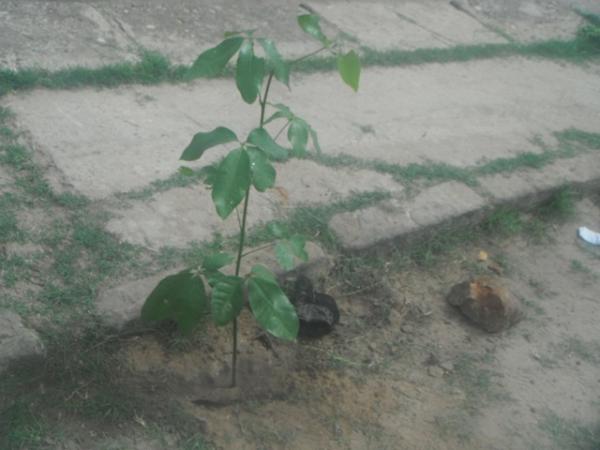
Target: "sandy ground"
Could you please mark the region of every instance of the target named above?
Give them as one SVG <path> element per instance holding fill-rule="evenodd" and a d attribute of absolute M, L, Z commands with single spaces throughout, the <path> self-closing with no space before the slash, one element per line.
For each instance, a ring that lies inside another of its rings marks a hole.
<path fill-rule="evenodd" d="M 579 242 L 575 229 L 580 225 L 600 228 L 600 198 L 579 200 L 572 219 L 549 226 L 547 233 L 528 233 L 511 238 L 485 237 L 437 259 L 429 266 L 398 269 L 393 257 L 388 259 L 379 277 L 361 267 L 325 282 L 324 288 L 338 299 L 343 318 L 334 333 L 321 340 L 288 345 L 275 342 L 269 351 L 256 338 L 258 330 L 243 317 L 238 400 L 217 406 L 212 403 L 194 404 L 195 399 L 227 400 L 219 387 L 228 378 L 228 332 L 211 327 L 197 333 L 190 341 L 178 341 L 157 333 L 125 340 L 115 354 L 114 384 L 152 399 L 152 408 L 137 410 L 135 420 L 115 428 L 99 428 L 75 416 L 66 427 L 66 439 L 54 448 L 122 449 L 175 448 L 176 437 L 163 432 L 160 439 L 147 437 L 157 411 L 173 403 L 219 449 L 540 449 L 597 449 L 600 442 L 600 395 L 600 332 L 596 324 L 599 312 L 600 252 Z M 452 285 L 474 274 L 491 274 L 488 265 L 501 269 L 500 281 L 522 302 L 525 318 L 508 331 L 493 335 L 483 333 L 465 320 L 443 300 Z M 76 396 L 84 399 L 92 387 L 84 385 Z M 485 264 L 477 259 L 482 249 L 490 256 Z M 164 431 L 172 417 L 159 425 Z"/>

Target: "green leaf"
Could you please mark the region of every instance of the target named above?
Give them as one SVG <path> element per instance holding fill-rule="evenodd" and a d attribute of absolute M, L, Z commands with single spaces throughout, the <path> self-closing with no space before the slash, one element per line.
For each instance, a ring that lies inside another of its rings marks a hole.
<path fill-rule="evenodd" d="M 180 158 L 181 160 L 192 161 L 199 159 L 206 150 L 217 145 L 223 144 L 234 141 L 237 141 L 237 137 L 234 132 L 227 128 L 223 127 L 218 127 L 209 132 L 200 132 L 194 135 L 191 142 L 183 152 Z"/>
<path fill-rule="evenodd" d="M 256 128 L 250 132 L 247 141 L 261 149 L 270 159 L 280 161 L 287 160 L 290 152 L 275 142 L 264 128 Z"/>
<path fill-rule="evenodd" d="M 217 270 L 213 270 L 215 271 L 206 271 L 205 274 L 204 274 L 207 280 L 209 285 L 214 288 L 218 282 L 219 282 L 228 276 L 226 275 L 221 272 Z"/>
<path fill-rule="evenodd" d="M 218 45 L 201 53 L 192 66 L 191 73 L 196 76 L 212 77 L 220 74 L 223 70 L 231 58 L 240 48 L 244 40 L 242 37 L 233 37 L 223 41 Z"/>
<path fill-rule="evenodd" d="M 304 261 L 308 261 L 308 254 L 305 249 L 306 239 L 302 236 L 297 234 L 292 236 L 289 240 L 290 246 L 294 255 L 298 258 Z"/>
<path fill-rule="evenodd" d="M 292 120 L 288 129 L 288 138 L 296 155 L 297 156 L 306 154 L 306 148 L 308 141 L 309 134 L 308 126 L 306 122 L 297 118 Z"/>
<path fill-rule="evenodd" d="M 251 275 L 260 278 L 276 283 L 277 282 L 276 277 L 269 269 L 262 265 L 258 264 L 252 267 L 251 271 Z"/>
<path fill-rule="evenodd" d="M 249 278 L 248 283 L 249 302 L 253 313 L 260 325 L 270 333 L 279 338 L 289 340 L 293 340 L 297 337 L 299 326 L 299 321 L 295 309 L 277 283 L 260 277 L 253 276 Z"/>
<path fill-rule="evenodd" d="M 295 265 L 295 261 L 294 256 L 304 261 L 308 261 L 308 255 L 305 249 L 305 238 L 297 234 L 288 239 L 283 239 L 278 242 L 275 247 L 275 253 L 277 261 L 284 270 L 292 270 Z"/>
<path fill-rule="evenodd" d="M 204 258 L 202 265 L 203 269 L 209 271 L 214 271 L 219 269 L 233 262 L 234 258 L 233 256 L 227 253 L 217 253 L 208 256 Z"/>
<path fill-rule="evenodd" d="M 287 105 L 281 104 L 276 104 L 272 105 L 278 110 L 274 114 L 269 117 L 264 123 L 265 125 L 271 122 L 280 118 L 283 118 L 291 121 L 295 116 L 291 111 Z"/>
<path fill-rule="evenodd" d="M 179 169 L 179 173 L 182 175 L 187 176 L 193 176 L 195 175 L 194 171 L 190 168 L 185 166 L 181 166 Z"/>
<path fill-rule="evenodd" d="M 283 269 L 288 271 L 293 269 L 295 264 L 294 257 L 294 253 L 289 241 L 285 240 L 281 240 L 276 244 L 275 249 L 275 255 L 277 260 L 279 264 Z"/>
<path fill-rule="evenodd" d="M 254 56 L 253 43 L 251 40 L 246 40 L 240 50 L 238 57 L 236 69 L 236 84 L 243 99 L 246 103 L 252 104 L 256 99 L 260 90 L 264 76 L 265 69 L 264 64 L 264 59 Z"/>
<path fill-rule="evenodd" d="M 313 128 L 309 126 L 309 131 L 313 145 L 317 154 L 321 154 L 321 148 L 319 143 L 318 136 L 316 132 Z"/>
<path fill-rule="evenodd" d="M 223 326 L 229 323 L 239 315 L 243 307 L 244 300 L 243 287 L 243 279 L 236 276 L 228 276 L 222 278 L 215 286 L 212 292 L 211 310 L 212 318 L 216 325 Z"/>
<path fill-rule="evenodd" d="M 244 149 L 239 148 L 230 152 L 220 164 L 214 181 L 212 193 L 212 198 L 218 214 L 222 219 L 226 219 L 241 201 L 244 197 L 250 185 L 250 162 L 248 154 Z"/>
<path fill-rule="evenodd" d="M 286 225 L 276 222 L 272 222 L 267 225 L 267 228 L 272 235 L 277 238 L 283 238 L 288 236 L 289 232 Z"/>
<path fill-rule="evenodd" d="M 274 74 L 277 80 L 289 87 L 289 68 L 288 64 L 284 61 L 272 40 L 262 38 L 257 40 L 263 48 L 267 57 L 268 62 L 269 62 L 273 69 Z"/>
<path fill-rule="evenodd" d="M 209 187 L 213 186 L 218 174 L 218 165 L 219 164 L 215 163 L 214 164 L 207 166 L 203 167 L 202 172 L 204 176 L 204 184 Z"/>
<path fill-rule="evenodd" d="M 268 160 L 264 152 L 256 148 L 250 148 L 248 152 L 250 159 L 250 166 L 252 177 L 252 182 L 257 191 L 263 192 L 274 186 L 276 175 L 275 169 Z"/>
<path fill-rule="evenodd" d="M 296 17 L 299 25 L 303 31 L 319 41 L 325 46 L 330 46 L 330 41 L 324 34 L 321 29 L 319 22 L 320 21 L 319 16 L 312 14 L 307 14 Z"/>
<path fill-rule="evenodd" d="M 343 81 L 347 84 L 356 92 L 359 86 L 360 73 L 361 69 L 360 60 L 354 49 L 346 54 L 338 56 L 337 62 L 338 70 Z"/>
<path fill-rule="evenodd" d="M 206 294 L 202 280 L 192 274 L 189 269 L 170 276 L 162 279 L 145 301 L 140 315 L 144 321 L 174 320 L 183 333 L 188 333 L 201 321 L 202 317 L 208 313 L 208 307 Z"/>

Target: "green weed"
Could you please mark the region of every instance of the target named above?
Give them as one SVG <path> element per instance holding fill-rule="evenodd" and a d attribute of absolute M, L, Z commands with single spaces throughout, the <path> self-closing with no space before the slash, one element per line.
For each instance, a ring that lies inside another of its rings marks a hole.
<path fill-rule="evenodd" d="M 573 355 L 582 360 L 594 365 L 600 365 L 600 343 L 592 341 L 585 341 L 579 338 L 571 337 L 559 346 L 562 352 L 569 355 Z"/>
<path fill-rule="evenodd" d="M 573 272 L 577 272 L 587 274 L 591 274 L 591 270 L 590 268 L 586 266 L 580 260 L 573 259 L 570 263 L 570 268 Z"/>
<path fill-rule="evenodd" d="M 13 194 L 9 193 L 0 194 L 0 243 L 5 243 L 11 241 L 16 241 L 22 239 L 22 232 L 19 227 L 16 214 L 18 202 L 17 197 Z"/>
<path fill-rule="evenodd" d="M 566 449 L 597 450 L 600 446 L 600 424 L 583 424 L 577 421 L 562 418 L 553 412 L 547 412 L 538 424 L 539 427 L 548 434 L 552 441 L 558 448 Z"/>
<path fill-rule="evenodd" d="M 22 170 L 26 168 L 30 160 L 28 152 L 26 148 L 20 145 L 11 144 L 3 147 L 0 156 L 0 163 L 10 166 L 17 170 Z"/>
<path fill-rule="evenodd" d="M 490 214 L 482 223 L 482 229 L 492 234 L 506 236 L 517 234 L 523 230 L 523 221 L 521 213 L 514 209 L 505 207 L 501 207 Z"/>
<path fill-rule="evenodd" d="M 411 50 L 400 50 L 396 49 L 381 51 L 363 47 L 361 58 L 363 66 L 397 67 L 433 63 L 459 62 L 513 56 L 538 57 L 579 62 L 599 57 L 600 49 L 597 40 L 597 26 L 592 24 L 582 28 L 573 40 L 552 40 L 526 44 L 515 43 L 464 45 L 447 48 L 431 48 Z M 13 91 L 43 87 L 53 89 L 63 89 L 87 86 L 108 87 L 134 83 L 153 84 L 164 82 L 184 82 L 195 78 L 189 66 L 175 66 L 164 56 L 156 52 L 146 51 L 141 54 L 140 62 L 115 64 L 93 69 L 81 67 L 77 67 L 52 71 L 41 69 L 0 70 L 0 95 Z M 307 73 L 336 70 L 336 59 L 332 57 L 320 57 L 301 61 L 294 66 L 295 71 Z M 224 73 L 230 77 L 233 72 L 229 70 Z"/>
<path fill-rule="evenodd" d="M 9 450 L 42 448 L 45 444 L 44 439 L 48 437 L 51 433 L 51 429 L 39 415 L 34 412 L 35 410 L 32 406 L 22 401 L 13 404 L 3 410 L 0 410 L 0 448 Z"/>
<path fill-rule="evenodd" d="M 181 81 L 184 77 L 184 72 L 179 67 L 173 66 L 167 58 L 156 52 L 147 51 L 142 53 L 140 61 L 136 63 L 126 63 L 114 64 L 96 68 L 75 67 L 53 71 L 42 69 L 22 69 L 15 71 L 5 69 L 0 71 L 0 94 L 11 91 L 24 90 L 42 87 L 53 89 L 63 89 L 87 86 L 102 87 L 112 87 L 124 84 L 138 83 L 147 84 L 154 84 L 166 81 Z"/>
<path fill-rule="evenodd" d="M 546 315 L 546 312 L 544 308 L 538 302 L 525 298 L 521 298 L 521 302 L 537 316 L 542 316 Z"/>
<path fill-rule="evenodd" d="M 575 207 L 575 201 L 580 195 L 571 188 L 567 186 L 559 190 L 546 201 L 541 204 L 538 208 L 538 216 L 542 219 L 546 221 L 549 219 L 558 220 L 565 220 L 573 215 Z"/>
<path fill-rule="evenodd" d="M 462 388 L 466 395 L 465 405 L 464 406 L 467 411 L 477 410 L 482 405 L 495 401 L 507 400 L 507 393 L 499 390 L 493 379 L 498 375 L 486 366 L 493 357 L 491 353 L 485 354 L 480 356 L 466 353 L 456 359 L 453 372 L 450 375 L 448 380 L 451 385 L 456 385 Z"/>

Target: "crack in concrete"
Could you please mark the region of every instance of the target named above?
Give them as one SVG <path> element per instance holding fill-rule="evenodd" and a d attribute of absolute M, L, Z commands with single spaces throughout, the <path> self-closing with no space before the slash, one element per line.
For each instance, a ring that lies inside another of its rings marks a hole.
<path fill-rule="evenodd" d="M 397 17 L 411 24 L 416 26 L 429 33 L 437 40 L 445 44 L 450 45 L 456 45 L 456 41 L 453 40 L 419 23 L 415 20 L 408 16 L 396 11 L 395 13 Z"/>
<path fill-rule="evenodd" d="M 456 9 L 461 12 L 467 15 L 475 20 L 481 25 L 488 30 L 503 38 L 509 42 L 515 42 L 515 39 L 506 32 L 498 27 L 490 24 L 483 20 L 474 13 L 466 6 L 462 2 L 458 0 L 450 0 L 449 4 Z"/>

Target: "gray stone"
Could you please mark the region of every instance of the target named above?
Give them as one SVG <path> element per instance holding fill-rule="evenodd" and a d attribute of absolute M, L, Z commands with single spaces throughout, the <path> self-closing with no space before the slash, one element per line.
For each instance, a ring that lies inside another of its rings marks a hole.
<path fill-rule="evenodd" d="M 446 299 L 449 304 L 459 309 L 461 313 L 473 323 L 489 333 L 494 333 L 502 331 L 517 323 L 523 316 L 520 303 L 502 284 L 499 280 L 488 277 L 479 277 L 453 286 Z"/>
<path fill-rule="evenodd" d="M 447 372 L 453 372 L 454 368 L 453 362 L 447 361 L 445 362 L 440 363 L 440 368 L 441 368 Z"/>
<path fill-rule="evenodd" d="M 45 348 L 38 334 L 34 331 L 25 327 L 19 315 L 9 311 L 2 311 L 0 314 L 0 373 L 4 371 L 14 364 L 28 363 L 43 358 L 45 354 Z"/>
<path fill-rule="evenodd" d="M 398 199 L 383 202 L 375 206 L 347 213 L 336 214 L 328 224 L 347 250 L 363 250 L 381 243 L 406 237 L 412 233 L 422 232 L 424 228 L 441 225 L 474 213 L 485 205 L 485 201 L 468 187 L 456 182 L 447 182 L 424 190 L 411 200 L 407 200 L 403 202 Z"/>
<path fill-rule="evenodd" d="M 429 375 L 434 378 L 440 378 L 444 376 L 444 371 L 441 367 L 435 366 L 429 366 L 427 370 Z"/>
<path fill-rule="evenodd" d="M 124 283 L 118 286 L 105 289 L 101 291 L 95 302 L 97 312 L 101 320 L 106 326 L 117 329 L 122 329 L 128 325 L 133 323 L 139 319 L 142 307 L 147 297 L 161 280 L 165 277 L 184 269 L 180 268 L 167 271 L 148 277 Z M 333 262 L 316 243 L 307 242 L 306 249 L 309 256 L 308 262 L 298 265 L 295 270 L 304 272 L 311 276 L 316 277 L 320 274 L 328 272 Z M 241 273 L 248 273 L 254 264 L 262 264 L 269 268 L 282 277 L 285 273 L 278 266 L 271 249 L 263 249 L 250 254 L 242 260 Z M 234 264 L 223 268 L 225 273 L 234 273 Z"/>

